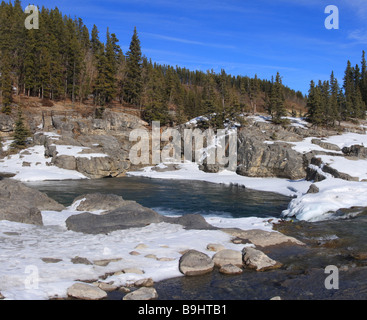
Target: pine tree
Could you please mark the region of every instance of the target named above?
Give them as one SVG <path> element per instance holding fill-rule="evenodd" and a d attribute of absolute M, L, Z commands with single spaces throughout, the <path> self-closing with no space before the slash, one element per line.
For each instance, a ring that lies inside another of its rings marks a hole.
<path fill-rule="evenodd" d="M 345 94 L 345 103 L 342 110 L 342 119 L 345 120 L 349 120 L 354 114 L 353 98 L 354 90 L 354 69 L 351 65 L 350 61 L 347 62 L 347 67 L 345 71 L 344 80 L 344 84 L 343 86 Z"/>
<path fill-rule="evenodd" d="M 317 126 L 321 125 L 323 122 L 324 112 L 322 104 L 322 100 L 320 87 L 315 85 L 314 81 L 311 81 L 310 85 L 309 94 L 308 96 L 306 108 L 308 109 L 307 117 L 308 121 Z"/>
<path fill-rule="evenodd" d="M 334 72 L 332 72 L 330 78 L 330 93 L 329 104 L 329 108 L 326 115 L 327 119 L 327 121 L 326 121 L 328 125 L 334 126 L 336 121 L 340 121 L 339 103 L 339 99 L 338 94 L 339 96 L 340 88 L 338 82 L 334 75 Z"/>
<path fill-rule="evenodd" d="M 14 140 L 11 146 L 12 147 L 17 149 L 21 149 L 25 147 L 26 146 L 27 138 L 29 135 L 29 131 L 25 128 L 22 112 L 19 108 L 18 113 L 18 118 L 15 124 L 15 128 L 13 136 Z"/>
<path fill-rule="evenodd" d="M 274 81 L 273 85 L 269 99 L 268 111 L 271 116 L 274 123 L 279 124 L 284 122 L 282 118 L 282 117 L 286 116 L 285 100 L 284 96 L 282 83 L 281 78 L 279 72 L 278 72 L 276 76 L 275 83 Z"/>
<path fill-rule="evenodd" d="M 365 54 L 365 51 L 362 52 L 361 72 L 361 76 L 360 89 L 362 96 L 362 98 L 366 106 L 367 106 L 367 66 Z"/>
<path fill-rule="evenodd" d="M 140 42 L 137 31 L 135 26 L 134 31 L 130 45 L 129 50 L 126 54 L 127 55 L 126 68 L 126 77 L 124 87 L 125 97 L 126 101 L 132 104 L 138 105 L 140 103 L 142 87 L 142 55 L 141 51 Z"/>
<path fill-rule="evenodd" d="M 13 88 L 11 76 L 10 72 L 11 72 L 11 60 L 8 50 L 4 50 L 1 59 L 1 69 L 0 67 L 1 75 L 0 79 L 1 81 L 2 105 L 2 109 L 1 111 L 6 114 L 11 114 L 12 92 Z"/>

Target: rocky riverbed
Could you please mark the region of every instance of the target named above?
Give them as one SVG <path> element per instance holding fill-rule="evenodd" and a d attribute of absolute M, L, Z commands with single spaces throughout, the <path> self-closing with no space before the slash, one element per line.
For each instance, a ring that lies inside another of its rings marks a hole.
<path fill-rule="evenodd" d="M 71 297 L 81 299 L 106 299 L 110 295 L 106 292 L 125 292 L 124 299 L 158 299 L 157 291 L 153 290 L 155 284 L 154 275 L 164 266 L 167 270 L 176 269 L 172 274 L 190 277 L 203 275 L 219 269 L 219 273 L 237 275 L 249 270 L 256 272 L 264 272 L 282 267 L 282 263 L 271 258 L 264 253 L 265 247 L 288 245 L 303 246 L 304 244 L 293 237 L 269 230 L 245 230 L 210 225 L 202 216 L 196 214 L 179 217 L 170 217 L 162 216 L 152 210 L 132 201 L 126 201 L 121 197 L 115 195 L 89 194 L 76 198 L 72 205 L 73 212 L 66 213 L 66 208 L 42 193 L 10 179 L 2 179 L 1 186 L 0 200 L 8 205 L 2 208 L 0 217 L 3 221 L 1 239 L 1 243 L 18 243 L 19 248 L 29 241 L 39 243 L 32 249 L 33 244 L 21 253 L 22 259 L 28 259 L 23 255 L 33 255 L 32 260 L 24 261 L 25 265 L 36 266 L 38 280 L 46 286 L 52 286 L 52 281 L 46 273 L 42 274 L 44 268 L 61 272 L 60 268 L 72 269 L 74 265 L 81 267 L 71 272 L 69 276 L 61 275 L 59 281 L 70 283 L 65 292 L 56 294 L 60 298 Z M 149 237 L 138 242 L 127 240 L 133 235 L 150 227 L 156 228 L 160 249 L 151 250 Z M 1 292 L 5 298 L 16 299 L 11 287 L 13 277 L 23 277 L 14 268 L 13 275 L 4 273 Z M 68 243 L 61 243 L 55 248 L 52 233 L 61 233 L 72 240 L 79 249 L 69 249 L 69 254 L 65 254 L 63 247 L 68 248 Z M 196 233 L 199 237 L 192 242 L 193 247 L 182 238 L 183 243 L 173 244 L 167 238 L 167 230 L 173 240 L 172 232 L 181 232 L 180 237 L 191 237 L 190 232 Z M 126 239 L 130 244 L 123 250 L 111 247 L 108 241 L 121 241 L 121 247 Z M 84 256 L 80 251 L 92 237 L 96 237 Z M 105 246 L 103 254 L 93 256 L 90 252 L 99 250 L 95 244 L 96 240 L 99 246 Z M 19 281 L 14 281 L 13 285 L 25 294 L 28 287 L 19 287 Z M 59 228 L 50 220 L 51 216 L 58 217 Z M 50 234 L 47 239 L 42 232 Z M 18 231 L 24 229 L 24 235 Z M 57 298 L 53 294 L 49 299 Z M 73 255 L 78 251 L 81 255 Z M 27 211 L 22 208 L 32 208 Z"/>

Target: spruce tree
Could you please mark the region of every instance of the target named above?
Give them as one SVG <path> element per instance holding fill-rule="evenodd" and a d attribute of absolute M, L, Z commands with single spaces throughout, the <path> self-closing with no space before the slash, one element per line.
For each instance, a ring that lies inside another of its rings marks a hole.
<path fill-rule="evenodd" d="M 1 59 L 1 69 L 0 67 L 1 75 L 0 79 L 1 81 L 2 105 L 2 109 L 1 111 L 6 114 L 11 114 L 12 92 L 13 88 L 11 76 L 11 60 L 8 50 L 3 50 L 3 53 Z"/>
<path fill-rule="evenodd" d="M 13 136 L 14 140 L 11 146 L 12 147 L 17 149 L 21 149 L 25 147 L 26 145 L 27 138 L 29 135 L 29 131 L 25 128 L 22 112 L 20 108 L 18 111 L 18 118 L 15 124 L 15 128 Z"/>
<path fill-rule="evenodd" d="M 339 96 L 340 88 L 337 80 L 334 75 L 334 72 L 332 72 L 330 78 L 330 93 L 329 104 L 329 108 L 326 115 L 327 119 L 327 124 L 333 126 L 334 126 L 336 121 L 340 121 L 339 102 Z"/>
<path fill-rule="evenodd" d="M 306 107 L 308 111 L 307 116 L 308 121 L 317 126 L 321 125 L 323 122 L 324 112 L 322 104 L 322 100 L 320 87 L 315 85 L 314 81 L 312 80 L 310 84 L 309 94 L 308 96 L 307 103 Z"/>
<path fill-rule="evenodd" d="M 362 98 L 366 106 L 367 106 L 367 66 L 365 54 L 365 51 L 362 52 L 361 71 L 361 76 L 360 89 L 362 96 Z"/>
<path fill-rule="evenodd" d="M 268 110 L 272 118 L 272 121 L 277 124 L 280 124 L 284 122 L 282 118 L 282 117 L 286 116 L 285 100 L 281 78 L 279 72 L 278 72 L 276 76 L 275 82 L 273 84 L 270 95 L 269 100 Z"/>
<path fill-rule="evenodd" d="M 140 42 L 137 31 L 135 26 L 134 31 L 130 45 L 129 50 L 126 54 L 127 58 L 126 63 L 126 76 L 124 86 L 125 98 L 127 102 L 136 105 L 140 103 L 142 87 L 142 56 Z"/>

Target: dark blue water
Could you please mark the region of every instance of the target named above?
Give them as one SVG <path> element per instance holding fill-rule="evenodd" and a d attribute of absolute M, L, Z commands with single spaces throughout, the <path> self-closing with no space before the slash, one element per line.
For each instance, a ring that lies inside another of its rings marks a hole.
<path fill-rule="evenodd" d="M 184 181 L 153 179 L 137 177 L 116 178 L 93 180 L 61 181 L 51 181 L 28 183 L 26 184 L 44 192 L 57 201 L 67 206 L 78 196 L 94 192 L 118 194 L 126 200 L 133 200 L 162 214 L 179 215 L 190 213 L 198 213 L 204 215 L 217 215 L 237 218 L 254 216 L 261 217 L 279 217 L 282 211 L 287 208 L 290 198 L 277 194 L 254 191 L 238 186 L 228 186 L 197 181 Z"/>

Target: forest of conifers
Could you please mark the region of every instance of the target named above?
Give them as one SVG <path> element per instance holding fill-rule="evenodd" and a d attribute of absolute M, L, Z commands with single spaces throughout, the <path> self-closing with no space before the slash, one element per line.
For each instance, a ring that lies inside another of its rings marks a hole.
<path fill-rule="evenodd" d="M 10 112 L 12 88 L 16 88 L 18 94 L 57 101 L 68 99 L 76 103 L 92 99 L 94 106 L 108 107 L 110 103 L 115 102 L 140 108 L 147 120 L 160 120 L 164 122 L 171 120 L 169 111 L 174 110 L 176 121 L 180 122 L 207 113 L 241 111 L 251 112 L 262 109 L 272 89 L 273 81 L 243 76 L 231 76 L 223 70 L 219 73 L 187 70 L 185 67 L 162 65 L 153 62 L 142 54 L 137 30 L 131 30 L 133 34 L 128 52 L 122 52 L 115 34 L 107 30 L 104 44 L 100 39 L 100 32 L 96 26 L 89 30 L 80 18 L 72 18 L 65 16 L 57 9 L 39 8 L 39 29 L 28 30 L 23 26 L 26 15 L 19 0 L 12 2 L 2 2 L 0 8 L 0 32 L 2 112 Z M 305 105 L 304 95 L 281 85 L 285 98 L 296 105 Z"/>
<path fill-rule="evenodd" d="M 312 80 L 308 99 L 299 91 L 293 90 L 283 85 L 279 72 L 272 80 L 262 80 L 257 77 L 233 76 L 222 70 L 218 74 L 211 70 L 205 72 L 177 66 L 161 65 L 153 62 L 141 52 L 140 39 L 135 27 L 128 52 L 122 52 L 117 35 L 106 29 L 105 43 L 100 40 L 100 32 L 95 24 L 90 31 L 80 18 L 73 18 L 64 15 L 57 9 L 39 8 L 39 29 L 25 29 L 24 22 L 26 17 L 20 0 L 7 3 L 3 1 L 0 6 L 0 51 L 1 111 L 9 114 L 12 110 L 12 102 L 14 94 L 54 101 L 71 101 L 75 103 L 93 102 L 90 108 L 107 108 L 111 103 L 139 108 L 147 121 L 159 120 L 164 123 L 180 123 L 203 114 L 218 114 L 222 119 L 239 112 L 249 112 L 268 111 L 276 123 L 289 111 L 303 115 L 308 109 L 308 120 L 317 125 L 333 125 L 339 121 L 365 117 L 367 98 L 367 72 L 365 59 L 363 54 L 361 69 L 348 63 L 343 85 L 339 85 L 332 73 L 331 80 L 315 84 Z"/>

